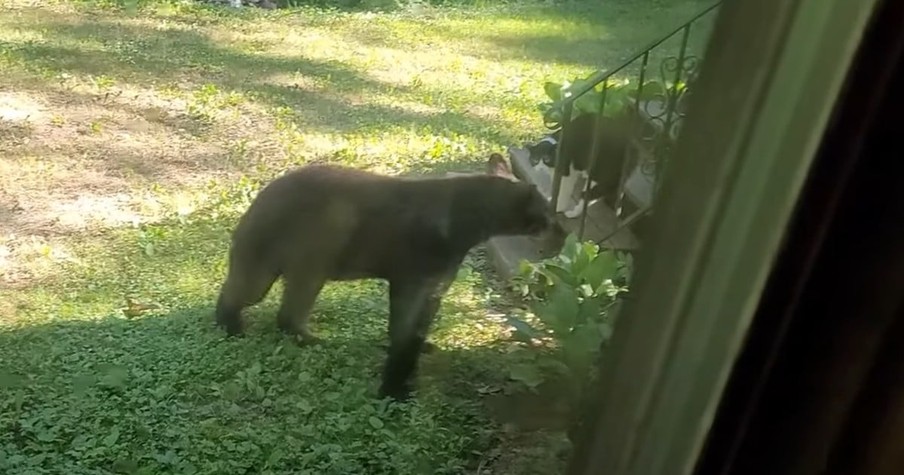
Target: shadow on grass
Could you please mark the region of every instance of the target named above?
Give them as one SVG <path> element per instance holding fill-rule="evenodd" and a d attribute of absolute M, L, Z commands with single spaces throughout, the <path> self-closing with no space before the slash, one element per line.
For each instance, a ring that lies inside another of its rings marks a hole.
<path fill-rule="evenodd" d="M 501 61 L 524 59 L 539 63 L 570 65 L 587 68 L 588 72 L 601 66 L 601 61 L 627 49 L 638 36 L 634 33 L 638 26 L 637 13 L 642 13 L 645 6 L 635 0 L 629 6 L 616 9 L 611 6 L 612 2 L 569 1 L 552 4 L 544 2 L 517 2 L 513 5 L 476 9 L 463 17 L 470 25 L 454 16 L 447 21 L 429 23 L 429 30 L 438 36 L 461 43 L 471 57 Z M 371 28 L 349 39 L 363 45 L 379 45 L 389 48 L 421 46 L 422 37 L 415 35 L 400 37 L 390 28 Z M 398 22 L 415 30 L 422 21 L 419 17 L 403 18 Z M 615 35 L 610 32 L 616 28 L 632 33 L 627 35 Z M 627 2 L 615 1 L 619 6 Z M 686 2 L 695 0 L 680 0 Z"/>
<path fill-rule="evenodd" d="M 501 134 L 491 123 L 467 114 L 448 112 L 429 113 L 404 107 L 367 103 L 367 96 L 375 91 L 414 99 L 418 95 L 408 87 L 388 84 L 370 78 L 339 62 L 320 61 L 293 54 L 282 57 L 269 57 L 217 45 L 204 35 L 188 30 L 160 30 L 138 25 L 130 25 L 95 17 L 85 22 L 74 23 L 70 18 L 48 13 L 36 22 L 32 22 L 25 28 L 43 32 L 61 45 L 30 42 L 2 44 L 8 56 L 39 70 L 110 76 L 140 83 L 161 85 L 213 84 L 222 90 L 242 92 L 273 107 L 291 107 L 295 113 L 293 117 L 300 130 L 335 132 L 373 133 L 391 126 L 433 130 L 451 134 L 497 137 Z M 297 78 L 297 83 L 280 84 L 274 81 L 274 77 Z M 319 86 L 306 85 L 312 78 Z"/>
<path fill-rule="evenodd" d="M 547 17 L 547 25 L 553 26 L 560 23 L 575 25 L 575 30 L 569 34 L 565 32 L 550 33 L 541 29 L 525 34 L 490 33 L 484 38 L 496 47 L 498 54 L 517 56 L 521 55 L 536 61 L 564 63 L 587 67 L 586 76 L 597 70 L 610 70 L 640 52 L 652 42 L 673 31 L 717 0 L 682 0 L 667 2 L 628 0 L 617 0 L 603 3 L 578 2 L 570 4 L 554 12 L 542 13 Z M 653 50 L 650 63 L 653 75 L 658 75 L 660 62 L 667 57 L 677 55 L 680 48 L 680 39 L 676 37 Z M 702 53 L 709 31 L 709 24 L 703 21 L 693 27 L 688 49 L 693 55 Z M 639 62 L 625 70 L 620 76 L 629 77 L 639 72 Z"/>
<path fill-rule="evenodd" d="M 6 144 L 11 144 L 23 141 L 29 139 L 33 134 L 33 128 L 26 123 L 24 124 L 18 121 L 13 121 L 0 118 L 0 141 Z"/>
<path fill-rule="evenodd" d="M 614 0 L 605 2 L 579 1 L 551 4 L 545 3 L 523 3 L 511 8 L 492 9 L 481 13 L 487 20 L 488 28 L 475 30 L 459 25 L 432 24 L 429 28 L 442 36 L 465 44 L 478 40 L 470 49 L 469 53 L 476 57 L 502 61 L 522 58 L 541 64 L 560 64 L 584 68 L 582 75 L 588 75 L 597 70 L 611 68 L 639 52 L 651 42 L 672 31 L 717 0 L 674 0 L 666 2 L 655 0 Z M 352 39 L 366 45 L 379 44 L 388 47 L 397 47 L 400 40 L 394 36 L 392 30 L 369 30 Z M 701 51 L 710 26 L 701 24 L 699 34 L 693 34 L 690 44 L 691 51 Z M 678 53 L 678 43 L 669 45 L 656 55 L 663 57 Z M 409 37 L 409 46 L 415 46 Z"/>
<path fill-rule="evenodd" d="M 122 473 L 241 473 L 266 467 L 275 473 L 304 470 L 320 473 L 460 473 L 487 462 L 504 436 L 475 391 L 476 385 L 492 383 L 500 377 L 492 368 L 506 365 L 506 354 L 487 348 L 446 350 L 424 357 L 416 402 L 397 406 L 374 398 L 384 356 L 382 332 L 363 314 L 349 315 L 359 321 L 316 346 L 300 348 L 276 331 L 272 319 L 257 315 L 245 338 L 227 338 L 210 323 L 209 309 L 191 307 L 129 319 L 119 315 L 84 321 L 63 321 L 0 331 L 0 383 L 4 396 L 0 401 L 0 466 L 8 474 L 37 469 L 113 470 Z M 321 311 L 339 310 L 329 300 L 321 305 Z M 327 319 L 320 327 L 334 324 Z"/>
<path fill-rule="evenodd" d="M 267 467 L 275 473 L 308 469 L 315 473 L 462 473 L 499 459 L 513 469 L 494 473 L 553 473 L 523 471 L 505 455 L 521 454 L 534 465 L 557 460 L 548 456 L 546 446 L 559 436 L 535 433 L 541 428 L 562 431 L 543 399 L 504 396 L 509 368 L 519 361 L 503 341 L 450 345 L 445 340 L 466 341 L 473 327 L 492 327 L 499 322 L 485 320 L 486 304 L 480 296 L 490 290 L 480 250 L 468 257 L 467 266 L 474 270 L 453 286 L 432 339 L 439 343 L 440 351 L 423 357 L 415 402 L 397 407 L 375 399 L 385 355 L 387 312 L 386 284 L 378 280 L 328 284 L 315 305 L 312 330 L 325 341 L 322 345 L 300 348 L 276 330 L 275 316 L 281 288 L 277 285 L 264 302 L 245 311 L 250 326 L 244 338 L 228 338 L 212 323 L 212 309 L 222 274 L 233 212 L 209 209 L 184 223 L 174 220 L 135 229 L 121 229 L 79 238 L 84 265 L 15 295 L 0 292 L 0 300 L 13 297 L 22 318 L 0 330 L 0 467 L 4 473 L 23 473 L 34 469 L 117 470 L 123 473 L 242 473 Z M 158 306 L 131 316 L 116 309 L 128 294 Z M 208 211 L 217 217 L 200 219 Z"/>

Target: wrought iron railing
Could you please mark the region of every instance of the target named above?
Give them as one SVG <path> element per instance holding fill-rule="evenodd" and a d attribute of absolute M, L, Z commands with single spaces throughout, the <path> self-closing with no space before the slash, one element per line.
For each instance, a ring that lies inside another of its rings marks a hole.
<path fill-rule="evenodd" d="M 719 0 L 667 34 L 652 42 L 638 53 L 614 68 L 596 73 L 565 91 L 565 97 L 544 113 L 544 122 L 549 129 L 562 128 L 562 133 L 556 145 L 556 156 L 552 183 L 551 204 L 552 210 L 558 210 L 563 175 L 568 174 L 573 158 L 561 154 L 566 130 L 574 119 L 575 103 L 589 92 L 599 93 L 599 110 L 597 114 L 597 125 L 607 106 L 607 96 L 613 86 L 611 80 L 636 67 L 637 86 L 630 94 L 634 117 L 644 126 L 633 129 L 632 143 L 646 153 L 632 159 L 625 157 L 619 179 L 618 198 L 614 209 L 618 222 L 614 230 L 597 241 L 601 243 L 625 227 L 629 226 L 652 210 L 652 203 L 666 168 L 670 152 L 686 113 L 685 103 L 692 90 L 700 62 L 698 56 L 688 49 L 692 28 L 721 5 Z M 650 182 L 650 194 L 648 203 L 628 203 L 634 210 L 626 214 L 626 182 L 639 177 Z M 659 64 L 660 82 L 658 89 L 650 86 L 657 81 L 649 78 L 651 58 L 666 42 L 680 34 L 680 45 L 676 54 L 668 54 Z M 585 199 L 581 209 L 578 237 L 584 239 L 589 201 Z M 599 146 L 600 133 L 595 133 L 590 150 L 589 167 L 595 167 L 595 152 Z M 591 182 L 588 178 L 584 187 L 585 192 L 590 190 Z M 570 194 L 574 190 L 564 190 Z"/>

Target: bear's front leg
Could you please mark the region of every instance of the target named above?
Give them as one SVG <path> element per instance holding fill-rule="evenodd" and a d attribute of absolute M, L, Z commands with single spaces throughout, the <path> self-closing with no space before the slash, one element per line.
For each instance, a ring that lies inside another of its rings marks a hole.
<path fill-rule="evenodd" d="M 390 281 L 390 307 L 389 330 L 390 344 L 379 395 L 382 398 L 387 396 L 399 401 L 409 400 L 419 360 L 419 356 L 425 349 L 425 341 L 432 322 L 439 308 L 442 299 L 452 281 L 444 276 L 442 278 L 422 279 L 415 281 Z"/>

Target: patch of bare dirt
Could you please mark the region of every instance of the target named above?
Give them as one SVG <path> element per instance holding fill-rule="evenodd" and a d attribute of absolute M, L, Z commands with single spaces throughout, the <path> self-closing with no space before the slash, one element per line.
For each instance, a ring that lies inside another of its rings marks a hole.
<path fill-rule="evenodd" d="M 171 191 L 198 189 L 212 180 L 227 179 L 238 174 L 246 163 L 232 151 L 232 144 L 265 135 L 255 129 L 269 125 L 254 111 L 234 110 L 220 118 L 213 113 L 201 118 L 190 116 L 186 100 L 166 97 L 153 91 L 118 87 L 99 92 L 86 86 L 64 84 L 57 88 L 31 88 L 27 85 L 13 87 L 0 84 L 0 284 L 14 284 L 27 280 L 35 274 L 28 263 L 35 249 L 53 248 L 57 238 L 95 228 L 148 221 L 156 218 L 143 203 L 146 190 L 156 187 Z M 241 154 L 247 157 L 250 151 L 246 145 Z"/>

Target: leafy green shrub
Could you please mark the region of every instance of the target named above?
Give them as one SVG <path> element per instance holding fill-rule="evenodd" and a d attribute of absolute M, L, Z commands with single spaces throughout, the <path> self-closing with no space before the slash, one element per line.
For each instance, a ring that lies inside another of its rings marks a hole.
<path fill-rule="evenodd" d="M 573 104 L 573 117 L 585 114 L 594 114 L 599 113 L 603 104 L 603 90 L 605 85 L 605 107 L 602 111 L 604 115 L 611 117 L 618 116 L 626 112 L 629 107 L 633 107 L 638 97 L 644 101 L 665 97 L 668 89 L 673 86 L 654 80 L 645 81 L 640 97 L 638 95 L 638 85 L 627 80 L 618 81 L 610 78 L 591 89 L 576 99 Z M 576 79 L 562 83 L 546 82 L 543 87 L 546 94 L 550 100 L 539 104 L 538 108 L 543 115 L 544 123 L 550 128 L 558 128 L 564 120 L 564 101 L 572 96 L 574 90 L 581 89 L 589 85 L 589 79 Z M 679 91 L 687 86 L 683 83 L 679 83 L 677 87 Z"/>
<path fill-rule="evenodd" d="M 526 300 L 533 315 L 526 318 L 510 318 L 509 323 L 514 329 L 512 337 L 526 345 L 523 363 L 510 368 L 510 377 L 533 390 L 551 377 L 569 386 L 568 394 L 579 397 L 586 382 L 590 380 L 592 368 L 602 346 L 610 338 L 614 317 L 614 309 L 621 295 L 627 291 L 627 280 L 631 260 L 610 250 L 601 249 L 592 242 L 578 242 L 574 235 L 570 234 L 559 256 L 536 263 L 522 261 L 519 273 L 513 280 L 516 288 Z"/>

